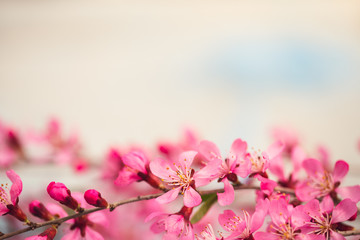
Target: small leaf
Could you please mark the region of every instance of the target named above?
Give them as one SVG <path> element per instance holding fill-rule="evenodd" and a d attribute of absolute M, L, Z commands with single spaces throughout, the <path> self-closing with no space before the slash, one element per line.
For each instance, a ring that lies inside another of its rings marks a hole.
<path fill-rule="evenodd" d="M 191 219 L 191 223 L 194 224 L 200 221 L 205 215 L 209 210 L 213 204 L 217 201 L 217 195 L 216 193 L 212 193 L 212 194 L 203 195 L 202 198 L 202 203 L 200 207 L 196 213 L 195 213 Z"/>

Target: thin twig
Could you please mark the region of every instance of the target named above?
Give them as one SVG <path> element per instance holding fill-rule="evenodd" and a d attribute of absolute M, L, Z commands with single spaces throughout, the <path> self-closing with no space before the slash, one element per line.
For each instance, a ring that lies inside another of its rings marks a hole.
<path fill-rule="evenodd" d="M 360 230 L 354 230 L 350 231 L 340 231 L 338 232 L 344 236 L 349 236 L 360 235 Z"/>

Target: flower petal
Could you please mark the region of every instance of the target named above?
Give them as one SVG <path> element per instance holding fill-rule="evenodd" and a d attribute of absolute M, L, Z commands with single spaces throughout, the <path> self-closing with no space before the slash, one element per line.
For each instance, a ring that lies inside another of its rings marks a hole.
<path fill-rule="evenodd" d="M 191 187 L 190 187 L 185 191 L 184 196 L 184 205 L 187 207 L 194 207 L 199 205 L 202 201 L 200 194 Z"/>
<path fill-rule="evenodd" d="M 178 162 L 176 163 L 180 164 L 181 167 L 184 173 L 188 171 L 189 170 L 192 163 L 194 159 L 194 158 L 198 153 L 195 151 L 187 151 L 182 153 L 181 153 L 178 158 Z"/>
<path fill-rule="evenodd" d="M 150 162 L 149 161 L 143 153 L 139 151 L 134 151 L 132 152 L 131 152 L 122 156 L 122 161 L 123 159 L 124 164 L 138 171 L 145 173 L 147 173 L 146 169 L 146 165 Z"/>
<path fill-rule="evenodd" d="M 201 155 L 207 160 L 205 161 L 211 161 L 215 159 L 221 159 L 221 155 L 219 150 L 216 145 L 213 142 L 205 140 L 203 141 L 201 141 L 198 147 L 198 150 Z"/>
<path fill-rule="evenodd" d="M 251 222 L 250 231 L 251 233 L 254 232 L 259 229 L 262 225 L 267 214 L 270 204 L 269 200 L 267 199 L 263 200 L 258 200 L 255 212 L 254 213 L 251 218 Z"/>
<path fill-rule="evenodd" d="M 86 240 L 104 240 L 103 236 L 99 233 L 93 230 L 89 227 L 86 227 L 85 232 Z"/>
<path fill-rule="evenodd" d="M 340 160 L 336 162 L 333 173 L 333 178 L 335 183 L 338 182 L 339 182 L 345 177 L 349 170 L 349 164 L 342 160 Z"/>
<path fill-rule="evenodd" d="M 348 198 L 349 198 L 355 202 L 357 202 L 356 203 L 360 201 L 360 185 L 357 185 L 353 186 L 337 188 L 336 191 L 343 199 Z"/>
<path fill-rule="evenodd" d="M 8 177 L 11 181 L 13 183 L 11 187 L 10 192 L 11 202 L 15 205 L 17 201 L 18 196 L 19 196 L 22 191 L 23 186 L 22 183 L 21 178 L 12 170 L 8 170 L 6 173 Z"/>
<path fill-rule="evenodd" d="M 176 199 L 179 194 L 179 193 L 181 189 L 181 187 L 180 187 L 173 189 L 160 196 L 157 198 L 156 199 L 157 202 L 161 204 L 165 204 L 170 202 Z"/>
<path fill-rule="evenodd" d="M 218 199 L 218 201 L 219 205 L 224 206 L 230 205 L 234 200 L 234 189 L 232 185 L 230 183 L 227 178 L 225 178 L 221 181 L 224 183 L 224 192 L 222 193 L 217 193 Z"/>
<path fill-rule="evenodd" d="M 219 215 L 218 220 L 221 226 L 227 231 L 232 232 L 232 228 L 228 226 L 230 220 L 235 218 L 236 216 L 236 214 L 231 210 L 226 210 L 221 214 Z"/>
<path fill-rule="evenodd" d="M 357 208 L 356 203 L 349 199 L 343 199 L 334 209 L 332 215 L 332 223 L 336 223 L 345 221 L 352 217 L 357 211 Z"/>
<path fill-rule="evenodd" d="M 311 177 L 317 178 L 319 173 L 323 173 L 324 171 L 324 169 L 321 163 L 321 162 L 316 159 L 313 159 L 312 158 L 304 160 L 302 164 L 308 175 Z"/>

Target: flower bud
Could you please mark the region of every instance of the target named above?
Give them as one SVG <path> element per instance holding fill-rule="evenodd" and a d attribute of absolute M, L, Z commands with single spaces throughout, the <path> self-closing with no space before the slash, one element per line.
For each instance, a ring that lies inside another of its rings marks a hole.
<path fill-rule="evenodd" d="M 48 185 L 47 190 L 47 191 L 50 196 L 50 197 L 64 205 L 74 210 L 78 209 L 79 205 L 77 201 L 71 196 L 71 191 L 62 183 L 58 183 L 52 182 Z"/>
<path fill-rule="evenodd" d="M 43 232 L 36 236 L 29 237 L 24 240 L 53 240 L 57 232 L 56 228 L 52 227 L 51 227 L 47 229 Z"/>
<path fill-rule="evenodd" d="M 87 203 L 94 206 L 99 207 L 106 207 L 108 206 L 108 202 L 104 199 L 102 198 L 100 193 L 94 189 L 90 189 L 85 192 L 84 197 Z"/>
<path fill-rule="evenodd" d="M 54 219 L 54 217 L 48 210 L 40 201 L 36 200 L 35 200 L 29 204 L 29 210 L 31 214 L 44 220 L 47 221 Z"/>

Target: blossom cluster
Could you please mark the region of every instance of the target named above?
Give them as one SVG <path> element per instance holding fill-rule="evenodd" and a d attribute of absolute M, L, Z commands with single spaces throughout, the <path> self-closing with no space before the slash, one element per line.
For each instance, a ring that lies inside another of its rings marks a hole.
<path fill-rule="evenodd" d="M 15 222 L 22 222 L 30 227 L 25 231 L 33 233 L 27 240 L 66 239 L 138 239 L 229 240 L 242 239 L 246 240 L 287 239 L 344 239 L 350 231 L 356 232 L 351 223 L 356 220 L 358 213 L 357 205 L 360 200 L 360 185 L 344 186 L 343 182 L 349 170 L 349 164 L 343 160 L 339 160 L 332 166 L 328 152 L 325 148 L 320 148 L 315 156 L 307 153 L 296 134 L 280 129 L 274 130 L 273 142 L 266 150 L 251 148 L 245 140 L 239 138 L 234 140 L 226 154 L 222 154 L 216 144 L 207 140 L 199 140 L 192 131 L 185 131 L 184 138 L 176 144 L 170 141 L 158 143 L 156 148 L 151 150 L 135 147 L 120 149 L 110 148 L 101 165 L 98 181 L 107 186 L 104 190 L 83 188 L 83 192 L 73 192 L 64 183 L 51 181 L 46 190 L 49 199 L 24 199 L 29 202 L 27 209 L 19 200 L 23 188 L 21 178 L 12 168 L 20 159 L 35 163 L 52 161 L 71 164 L 77 171 L 84 166 L 91 168 L 91 164 L 84 160 L 79 141 L 75 138 L 66 139 L 61 133 L 59 121 L 52 120 L 44 132 L 34 138 L 48 146 L 44 155 L 37 155 L 34 159 L 29 153 L 26 140 L 12 128 L 0 123 L 0 167 L 9 169 L 5 172 L 12 184 L 10 188 L 5 183 L 0 186 L 0 215 L 9 215 Z M 47 226 L 41 233 L 34 233 L 30 231 Z M 0 239 L 4 239 L 12 233 L 1 233 Z M 135 208 L 130 207 L 132 202 L 138 202 Z M 250 204 L 245 204 L 243 199 L 250 199 Z M 34 222 L 34 216 L 43 222 Z M 121 201 L 125 196 L 131 199 Z"/>

